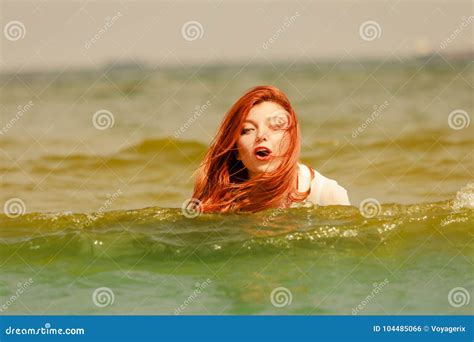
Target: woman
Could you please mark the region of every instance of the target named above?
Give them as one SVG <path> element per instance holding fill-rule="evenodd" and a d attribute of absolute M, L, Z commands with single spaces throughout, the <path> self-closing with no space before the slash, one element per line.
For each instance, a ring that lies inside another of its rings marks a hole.
<path fill-rule="evenodd" d="M 194 203 L 199 203 L 201 212 L 218 212 L 241 211 L 254 212 L 270 208 L 286 208 L 298 203 L 311 203 L 317 205 L 350 205 L 346 190 L 335 181 L 325 177 L 313 169 L 298 162 L 300 151 L 300 133 L 296 115 L 286 95 L 278 89 L 271 86 L 259 86 L 249 90 L 233 105 L 224 118 L 218 132 L 197 172 L 193 197 Z"/>

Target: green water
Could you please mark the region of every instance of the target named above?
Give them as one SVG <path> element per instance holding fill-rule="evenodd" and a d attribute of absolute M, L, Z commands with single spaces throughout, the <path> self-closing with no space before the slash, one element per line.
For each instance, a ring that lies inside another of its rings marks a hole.
<path fill-rule="evenodd" d="M 0 137 L 1 204 L 18 197 L 24 204 L 25 214 L 15 218 L 0 214 L 0 314 L 173 314 L 183 304 L 180 314 L 349 314 L 361 303 L 358 314 L 473 314 L 473 300 L 458 307 L 450 302 L 450 291 L 461 286 L 472 297 L 474 286 L 473 124 L 457 131 L 447 123 L 450 112 L 461 108 L 472 116 L 472 63 L 437 60 L 399 63 L 370 63 L 284 64 L 280 66 L 214 67 L 171 69 L 104 70 L 97 72 L 1 75 L 2 128 L 10 124 Z M 302 132 L 302 161 L 347 188 L 353 207 L 302 208 L 253 214 L 183 216 L 180 207 L 192 192 L 193 174 L 223 115 L 235 99 L 249 87 L 259 84 L 272 84 L 284 90 L 291 99 L 300 120 Z M 114 113 L 114 126 L 102 131 L 93 127 L 92 115 L 102 108 Z M 369 197 L 383 204 L 375 217 L 362 216 L 358 204 Z M 106 286 L 113 294 L 113 302 L 103 308 L 93 303 L 94 290 Z M 353 133 L 385 100 L 389 104 L 356 138 Z M 286 306 L 272 304 L 272 290 L 285 287 Z M 209 100 L 211 105 L 179 135 L 174 134 Z M 34 105 L 11 124 L 19 108 L 30 102 Z M 19 287 L 24 289 L 19 296 L 14 296 Z"/>
<path fill-rule="evenodd" d="M 453 211 L 453 202 L 441 202 L 431 204 L 406 206 L 394 205 L 383 206 L 378 216 L 366 219 L 354 208 L 337 207 L 292 209 L 285 212 L 268 211 L 252 215 L 203 215 L 196 218 L 185 218 L 179 209 L 148 208 L 140 210 L 111 212 L 89 224 L 88 218 L 81 214 L 29 214 L 20 219 L 3 219 L 1 258 L 3 262 L 1 295 L 7 299 L 17 287 L 17 282 L 31 278 L 33 282 L 8 309 L 7 313 L 105 313 L 172 314 L 193 292 L 197 283 L 210 282 L 181 314 L 246 314 L 250 313 L 293 314 L 348 314 L 374 290 L 374 284 L 386 283 L 377 295 L 366 304 L 359 314 L 472 314 L 472 303 L 456 309 L 448 303 L 448 293 L 453 288 L 461 286 L 468 289 L 473 288 L 472 265 L 474 257 L 472 226 L 474 210 L 463 208 Z M 91 299 L 94 289 L 108 286 L 114 293 L 114 304 L 103 308 L 96 307 Z M 278 287 L 285 287 L 291 292 L 291 304 L 282 308 L 271 305 L 271 291 Z M 462 194 L 473 203 L 473 186 Z M 272 217 L 269 225 L 263 223 L 267 217 Z"/>

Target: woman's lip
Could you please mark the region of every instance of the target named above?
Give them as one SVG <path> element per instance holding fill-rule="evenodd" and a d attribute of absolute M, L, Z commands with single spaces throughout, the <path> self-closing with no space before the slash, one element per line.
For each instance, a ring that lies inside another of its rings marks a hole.
<path fill-rule="evenodd" d="M 255 154 L 255 156 L 258 160 L 265 161 L 269 160 L 271 158 L 271 154 L 269 154 L 263 157 L 264 156 L 260 156 L 257 154 Z"/>
<path fill-rule="evenodd" d="M 254 150 L 255 154 L 257 151 L 264 150 L 268 151 L 269 154 L 273 153 L 271 152 L 273 151 L 269 148 L 265 146 L 257 146 Z"/>

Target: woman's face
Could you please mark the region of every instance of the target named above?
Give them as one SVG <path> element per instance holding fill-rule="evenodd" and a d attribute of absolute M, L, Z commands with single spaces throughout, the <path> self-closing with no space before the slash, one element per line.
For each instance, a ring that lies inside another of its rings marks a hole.
<path fill-rule="evenodd" d="M 259 173 L 275 171 L 282 162 L 289 145 L 289 135 L 286 134 L 290 123 L 290 114 L 278 104 L 273 102 L 263 102 L 252 107 L 247 116 L 241 130 L 241 134 L 237 142 L 238 158 L 248 170 L 250 179 Z"/>

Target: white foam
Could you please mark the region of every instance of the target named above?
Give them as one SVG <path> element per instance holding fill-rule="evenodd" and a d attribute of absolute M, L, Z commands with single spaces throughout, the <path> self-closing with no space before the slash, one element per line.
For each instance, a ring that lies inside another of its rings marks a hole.
<path fill-rule="evenodd" d="M 457 192 L 456 197 L 453 204 L 453 210 L 458 210 L 462 208 L 474 209 L 474 183 L 469 183 L 464 187 L 462 188 Z"/>

